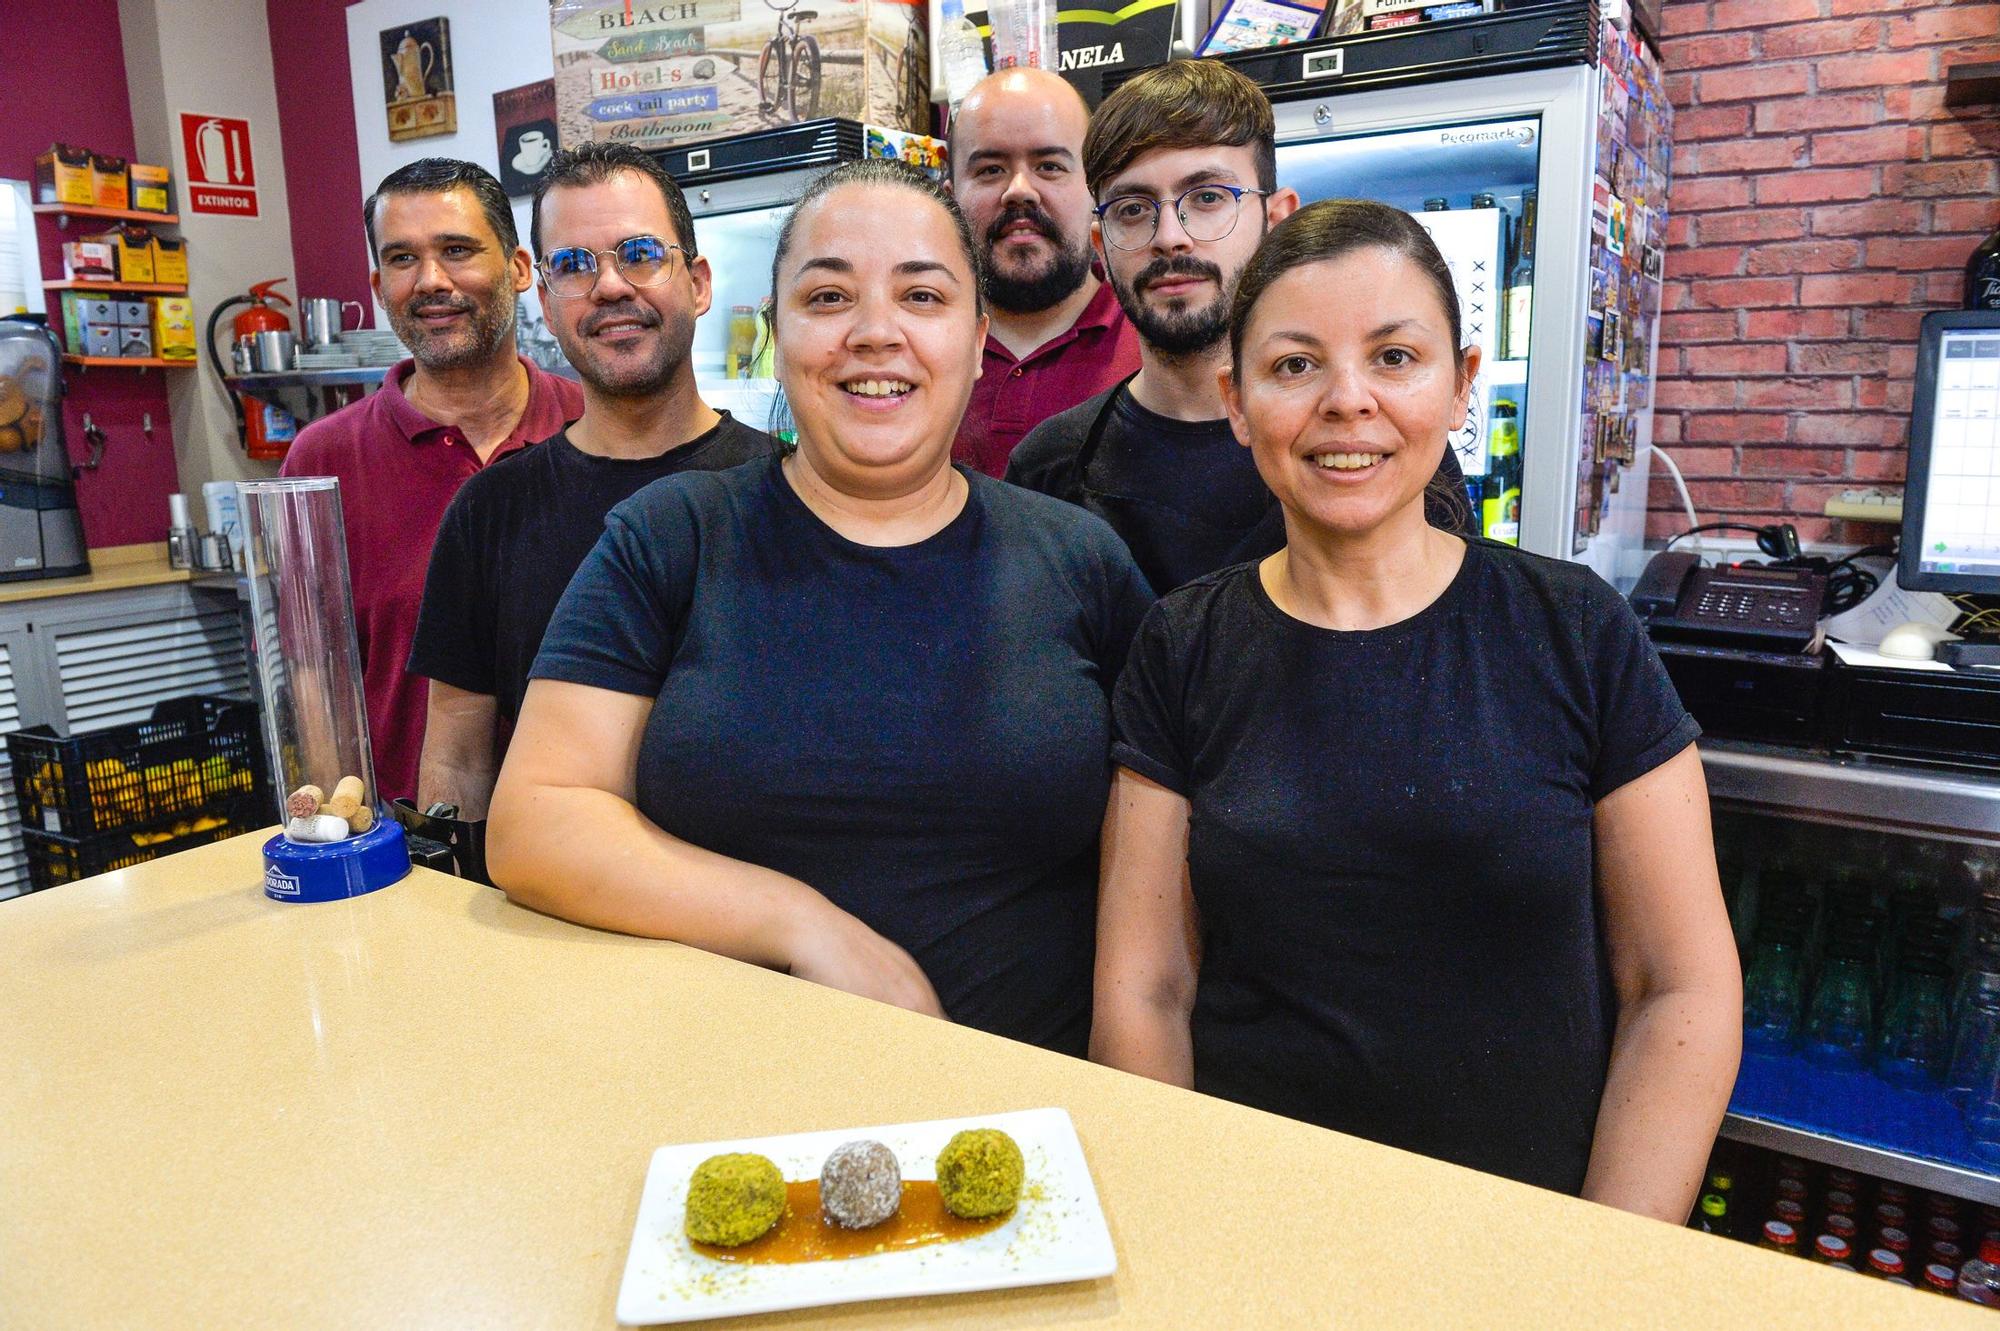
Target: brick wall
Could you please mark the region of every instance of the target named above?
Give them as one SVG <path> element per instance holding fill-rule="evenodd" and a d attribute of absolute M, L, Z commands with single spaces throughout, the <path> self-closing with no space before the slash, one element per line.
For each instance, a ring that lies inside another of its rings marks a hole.
<path fill-rule="evenodd" d="M 2000 225 L 2000 108 L 1944 109 L 1944 74 L 1953 64 L 2000 59 L 2000 3 L 1971 0 L 1667 0 L 1662 21 L 1667 88 L 1678 113 L 1654 438 L 1680 463 L 1702 521 L 1795 521 L 1803 537 L 1856 543 L 1883 539 L 1883 528 L 1826 520 L 1822 504 L 1842 489 L 1903 478 L 1917 327 L 1923 311 L 1960 305 L 1964 263 L 1978 240 Z M 1668 535 L 1687 525 L 1677 494 L 1657 466 L 1650 498 L 1652 535 Z"/>

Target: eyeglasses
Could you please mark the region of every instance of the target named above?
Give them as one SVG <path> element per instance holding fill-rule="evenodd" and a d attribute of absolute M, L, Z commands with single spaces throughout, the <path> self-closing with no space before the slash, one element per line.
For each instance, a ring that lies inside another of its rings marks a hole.
<path fill-rule="evenodd" d="M 1181 228 L 1190 239 L 1201 242 L 1216 242 L 1230 235 L 1238 219 L 1244 195 L 1267 196 L 1271 191 L 1218 184 L 1203 184 L 1187 190 L 1172 202 Z M 1134 250 L 1147 246 L 1155 236 L 1164 202 L 1149 196 L 1136 194 L 1114 197 L 1094 209 L 1106 241 L 1119 249 Z"/>
<path fill-rule="evenodd" d="M 670 278 L 673 270 L 673 251 L 680 251 L 685 258 L 686 250 L 653 235 L 629 237 L 610 250 L 594 251 L 581 247 L 567 247 L 551 251 L 537 265 L 550 294 L 563 298 L 587 296 L 594 288 L 600 275 L 600 259 L 608 254 L 612 266 L 624 281 L 637 289 L 657 286 Z"/>

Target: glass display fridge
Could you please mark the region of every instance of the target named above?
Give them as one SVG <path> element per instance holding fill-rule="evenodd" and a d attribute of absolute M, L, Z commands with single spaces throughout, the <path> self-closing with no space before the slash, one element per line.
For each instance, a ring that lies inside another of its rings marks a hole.
<path fill-rule="evenodd" d="M 790 207 L 817 174 L 834 165 L 868 156 L 897 158 L 943 178 L 944 142 L 927 136 L 840 119 L 822 119 L 774 130 L 760 131 L 659 151 L 655 155 L 684 191 L 694 217 L 698 252 L 709 261 L 714 284 L 711 311 L 697 322 L 693 355 L 697 383 L 706 402 L 759 429 L 773 428 L 778 386 L 771 376 L 768 312 L 771 267 L 779 230 Z"/>
<path fill-rule="evenodd" d="M 1486 357 L 1472 411 L 1454 439 L 1486 531 L 1540 554 L 1583 560 L 1615 584 L 1635 576 L 1644 534 L 1651 405 L 1672 132 L 1656 58 L 1638 37 L 1599 16 L 1590 0 L 1541 0 L 1494 15 L 1229 55 L 1223 59 L 1263 85 L 1276 107 L 1279 181 L 1306 200 L 1365 196 L 1408 210 L 1433 231 L 1457 278 L 1467 337 Z"/>
<path fill-rule="evenodd" d="M 1744 1056 L 1722 1132 L 1725 1138 L 1993 1206 L 2000 1206 L 2000 780 L 1988 772 L 1877 760 L 1826 758 L 1774 747 L 1704 739 L 1700 745 L 1713 804 L 1718 863 L 1744 973 Z"/>

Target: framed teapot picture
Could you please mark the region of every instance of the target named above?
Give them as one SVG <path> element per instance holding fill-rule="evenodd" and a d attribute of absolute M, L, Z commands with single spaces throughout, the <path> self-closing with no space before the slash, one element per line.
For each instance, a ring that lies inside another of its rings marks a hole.
<path fill-rule="evenodd" d="M 456 117 L 448 18 L 437 17 L 394 26 L 379 33 L 389 137 L 392 142 L 456 133 Z"/>

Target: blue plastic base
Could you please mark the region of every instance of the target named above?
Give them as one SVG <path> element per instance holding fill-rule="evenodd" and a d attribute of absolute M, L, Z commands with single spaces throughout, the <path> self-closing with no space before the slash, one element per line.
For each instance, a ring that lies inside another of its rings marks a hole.
<path fill-rule="evenodd" d="M 314 902 L 344 899 L 364 895 L 397 882 L 409 873 L 410 859 L 403 829 L 394 819 L 379 819 L 368 832 L 341 842 L 325 844 L 304 844 L 290 841 L 280 833 L 264 845 L 265 894 L 273 900 L 289 902 Z"/>

